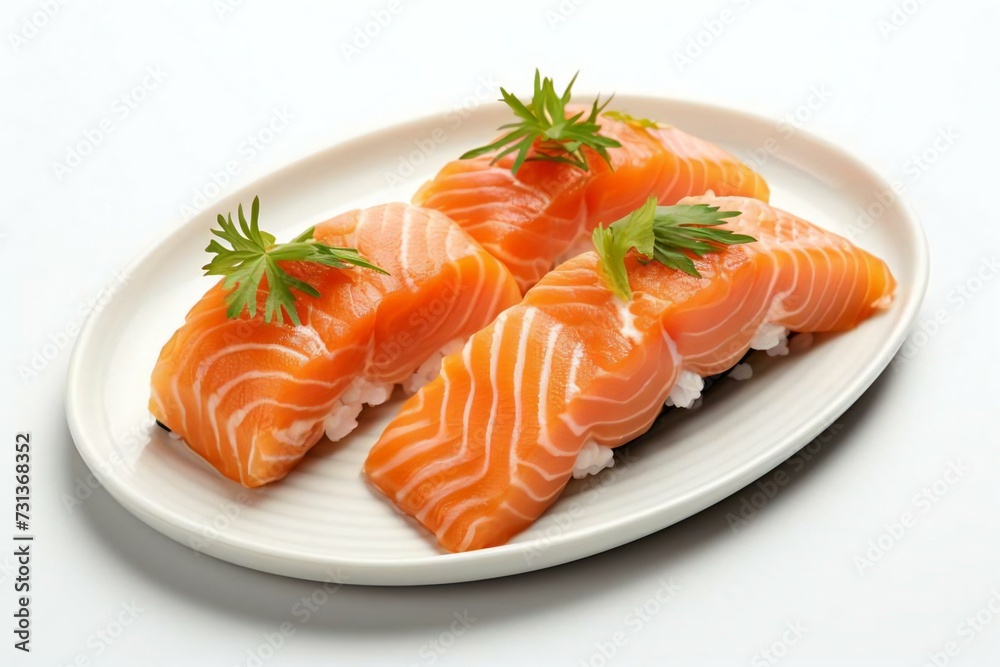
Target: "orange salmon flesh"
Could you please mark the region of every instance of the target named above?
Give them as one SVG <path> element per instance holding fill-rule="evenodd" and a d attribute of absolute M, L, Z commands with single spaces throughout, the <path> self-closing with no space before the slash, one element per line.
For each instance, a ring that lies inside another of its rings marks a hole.
<path fill-rule="evenodd" d="M 390 204 L 341 215 L 316 227 L 313 238 L 328 245 L 355 248 L 390 275 L 362 268 L 338 269 L 302 262 L 282 262 L 284 270 L 318 288 L 319 298 L 297 293 L 296 308 L 302 326 L 262 321 L 267 287 L 258 291 L 258 314 L 251 319 L 245 311 L 236 319 L 227 318 L 226 293 L 218 283 L 191 309 L 182 325 L 163 348 L 152 375 L 151 413 L 223 475 L 252 488 L 284 477 L 323 435 L 325 421 L 356 377 L 375 383 L 401 383 L 450 340 L 467 338 L 520 299 L 520 293 L 509 271 L 444 214 L 403 204 Z"/>
<path fill-rule="evenodd" d="M 501 545 L 530 525 L 557 499 L 569 479 L 578 456 L 587 442 L 607 447 L 618 446 L 648 431 L 682 370 L 708 376 L 731 368 L 747 351 L 756 330 L 768 322 L 800 333 L 849 330 L 890 303 L 896 284 L 885 263 L 841 237 L 755 199 L 696 197 L 682 200 L 681 204 L 705 204 L 740 213 L 721 227 L 756 238 L 756 243 L 731 246 L 694 261 L 702 278 L 629 256 L 626 263 L 634 298 L 626 303 L 608 289 L 595 252 L 583 253 L 547 274 L 523 299 L 470 339 L 462 350 L 445 358 L 440 375 L 407 401 L 371 451 L 364 466 L 369 481 L 395 505 L 430 531 L 445 550 L 456 552 Z"/>
<path fill-rule="evenodd" d="M 413 203 L 443 212 L 464 228 L 491 254 L 510 268 L 523 292 L 532 286 L 559 262 L 589 248 L 590 233 L 600 223 L 612 223 L 638 208 L 652 195 L 660 205 L 671 205 L 688 195 L 747 196 L 767 202 L 770 190 L 762 177 L 721 148 L 673 127 L 646 127 L 605 116 L 600 117 L 601 135 L 617 140 L 622 147 L 608 149 L 611 166 L 589 148 L 585 150 L 588 168 L 586 172 L 572 165 L 549 161 L 526 161 L 515 174 L 510 173 L 515 155 L 506 156 L 493 165 L 491 156 L 451 161 L 413 197 Z"/>

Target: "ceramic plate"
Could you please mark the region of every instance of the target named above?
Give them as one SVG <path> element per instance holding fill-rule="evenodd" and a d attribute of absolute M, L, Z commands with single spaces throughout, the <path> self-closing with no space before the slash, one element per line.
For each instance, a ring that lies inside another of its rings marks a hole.
<path fill-rule="evenodd" d="M 436 116 L 398 125 L 325 150 L 287 166 L 220 201 L 182 225 L 132 263 L 104 307 L 89 319 L 78 339 L 70 366 L 67 390 L 68 419 L 77 447 L 89 467 L 99 474 L 108 492 L 139 518 L 166 535 L 212 556 L 252 568 L 300 578 L 377 585 L 415 585 L 484 579 L 549 567 L 610 549 L 666 527 L 713 504 L 771 470 L 824 430 L 868 388 L 900 347 L 922 299 L 929 273 L 924 233 L 906 204 L 882 205 L 890 185 L 852 157 L 821 139 L 739 111 L 658 98 L 615 96 L 615 107 L 642 117 L 658 118 L 724 146 L 762 172 L 772 187 L 772 203 L 851 239 L 886 260 L 900 283 L 892 308 L 846 334 L 818 337 L 810 349 L 779 359 L 754 357 L 754 377 L 747 382 L 723 381 L 707 395 L 701 409 L 668 413 L 647 435 L 620 451 L 616 466 L 589 480 L 574 481 L 545 516 L 506 546 L 448 555 L 369 489 L 359 473 L 366 453 L 399 406 L 399 398 L 364 414 L 359 429 L 343 443 L 318 445 L 284 481 L 251 492 L 226 479 L 153 424 L 147 410 L 150 375 L 159 350 L 212 281 L 199 271 L 216 212 L 228 212 L 259 194 L 270 230 L 281 240 L 342 211 L 392 200 L 405 200 L 448 159 L 492 136 L 509 114 L 500 103 L 478 107 L 467 118 Z"/>

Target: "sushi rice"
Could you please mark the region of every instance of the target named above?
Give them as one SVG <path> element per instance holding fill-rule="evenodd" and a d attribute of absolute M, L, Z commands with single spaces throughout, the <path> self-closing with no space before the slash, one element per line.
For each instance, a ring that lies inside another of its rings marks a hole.
<path fill-rule="evenodd" d="M 358 427 L 357 419 L 365 405 L 376 406 L 389 400 L 395 385 L 388 383 L 374 383 L 363 377 L 357 377 L 335 404 L 323 425 L 328 439 L 335 442 L 345 437 Z M 438 375 L 444 357 L 460 351 L 465 342 L 457 338 L 448 342 L 432 355 L 408 378 L 400 384 L 406 395 L 412 395 Z M 700 406 L 705 379 L 692 372 L 682 369 L 664 405 L 690 409 Z M 613 449 L 588 440 L 578 455 L 572 474 L 575 479 L 581 479 L 614 466 Z M 788 329 L 765 321 L 760 325 L 752 338 L 750 346 L 753 350 L 766 351 L 769 356 L 783 356 L 789 353 Z M 749 379 L 752 375 L 750 364 L 744 363 L 734 367 L 731 377 L 738 380 Z M 808 348 L 812 338 L 810 334 L 807 339 L 797 340 L 793 345 L 796 350 Z M 805 334 L 796 338 L 806 338 Z"/>
<path fill-rule="evenodd" d="M 386 402 L 393 392 L 395 384 L 372 382 L 363 376 L 355 378 L 334 405 L 324 422 L 324 429 L 328 439 L 335 442 L 345 437 L 356 429 L 358 425 L 357 419 L 365 405 L 376 406 Z M 407 395 L 412 395 L 439 374 L 443 357 L 461 350 L 464 342 L 460 337 L 448 342 L 432 355 L 409 377 L 399 384 Z"/>
<path fill-rule="evenodd" d="M 692 409 L 701 406 L 701 395 L 704 388 L 704 378 L 694 373 L 682 369 L 665 402 L 665 406 Z M 578 455 L 572 474 L 574 478 L 579 479 L 596 474 L 605 468 L 614 467 L 613 449 L 600 445 L 589 439 Z M 789 354 L 789 330 L 773 323 L 765 322 L 759 326 L 751 340 L 750 349 L 767 352 L 768 356 L 784 356 Z M 734 367 L 732 377 L 739 380 L 749 379 L 752 375 L 752 370 L 749 364 L 743 363 Z M 793 348 L 797 351 L 805 349 L 812 343 L 811 333 L 806 339 L 799 341 L 803 334 L 794 339 Z"/>

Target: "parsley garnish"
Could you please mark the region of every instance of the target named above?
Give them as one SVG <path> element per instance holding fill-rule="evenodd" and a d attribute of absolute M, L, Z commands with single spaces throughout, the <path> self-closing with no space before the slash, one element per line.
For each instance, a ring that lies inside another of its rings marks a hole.
<path fill-rule="evenodd" d="M 545 160 L 566 163 L 587 171 L 588 166 L 583 147 L 590 148 L 610 165 L 607 149 L 622 145 L 617 141 L 599 134 L 601 126 L 596 121 L 610 99 L 600 105 L 598 96 L 594 101 L 589 115 L 585 120 L 583 111 L 567 118 L 566 109 L 577 74 L 572 79 L 562 95 L 557 95 L 552 78 L 542 78 L 536 68 L 533 98 L 527 106 L 514 95 L 501 87 L 502 99 L 521 120 L 500 126 L 500 130 L 512 130 L 492 143 L 466 152 L 459 159 L 469 159 L 500 150 L 494 157 L 491 165 L 511 153 L 517 153 L 511 169 L 513 173 L 517 172 L 524 162 Z M 534 153 L 529 155 L 534 146 Z"/>
<path fill-rule="evenodd" d="M 230 214 L 225 218 L 219 213 L 218 220 L 221 229 L 211 229 L 212 233 L 230 244 L 230 249 L 213 239 L 205 250 L 216 255 L 209 263 L 202 267 L 206 275 L 225 275 L 222 287 L 230 291 L 226 298 L 228 318 L 238 318 L 245 308 L 251 317 L 256 316 L 258 291 L 263 277 L 267 277 L 268 292 L 265 304 L 264 321 L 269 323 L 275 316 L 280 324 L 284 322 L 282 310 L 296 326 L 300 321 L 296 310 L 294 290 L 316 297 L 321 294 L 313 286 L 290 275 L 279 265 L 278 261 L 304 261 L 340 269 L 353 265 L 371 269 L 386 274 L 384 270 L 367 261 L 356 249 L 330 246 L 314 241 L 313 226 L 287 244 L 275 244 L 275 236 L 258 229 L 259 199 L 255 197 L 252 204 L 249 225 L 244 216 L 242 205 L 238 207 L 239 230 L 235 225 Z"/>
<path fill-rule="evenodd" d="M 593 232 L 592 239 L 601 261 L 603 271 L 613 292 L 623 299 L 630 300 L 632 295 L 624 260 L 629 250 L 634 247 L 640 255 L 696 277 L 701 277 L 688 253 L 700 256 L 719 251 L 726 245 L 756 242 L 753 237 L 713 228 L 724 223 L 726 219 L 740 215 L 740 211 L 726 211 L 704 204 L 657 207 L 655 198 L 650 197 L 644 205 L 624 218 L 605 227 L 599 225 Z"/>

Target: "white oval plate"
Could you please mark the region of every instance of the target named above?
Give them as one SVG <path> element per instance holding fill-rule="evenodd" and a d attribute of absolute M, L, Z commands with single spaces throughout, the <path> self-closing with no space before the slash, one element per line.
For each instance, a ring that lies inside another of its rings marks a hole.
<path fill-rule="evenodd" d="M 230 211 L 260 195 L 264 224 L 282 240 L 336 213 L 389 200 L 405 200 L 448 159 L 492 136 L 509 115 L 500 103 L 479 107 L 459 123 L 455 116 L 426 118 L 379 131 L 320 152 L 277 171 L 191 219 L 132 263 L 105 306 L 88 320 L 79 336 L 70 365 L 67 390 L 68 422 L 80 453 L 111 495 L 135 515 L 165 535 L 215 557 L 252 568 L 300 578 L 377 585 L 414 585 L 485 579 L 549 567 L 610 549 L 664 528 L 711 505 L 763 475 L 813 439 L 868 388 L 901 345 L 923 297 L 928 277 L 926 241 L 914 214 L 902 203 L 879 206 L 879 193 L 891 192 L 889 184 L 849 155 L 820 139 L 741 112 L 693 103 L 654 98 L 616 96 L 615 107 L 639 116 L 658 118 L 720 144 L 755 164 L 772 186 L 773 203 L 839 233 L 851 234 L 857 243 L 886 260 L 900 283 L 892 308 L 847 334 L 822 338 L 808 351 L 781 359 L 754 361 L 755 375 L 749 382 L 726 381 L 708 394 L 701 410 L 668 414 L 646 437 L 630 445 L 616 467 L 586 481 L 572 482 L 558 502 L 532 528 L 503 547 L 448 555 L 368 488 L 359 473 L 367 451 L 398 406 L 399 398 L 366 414 L 358 431 L 341 444 L 322 443 L 283 481 L 253 492 L 221 477 L 195 455 L 154 426 L 147 410 L 149 377 L 161 346 L 213 280 L 199 275 L 215 213 Z M 871 207 L 878 219 L 858 223 L 858 210 Z"/>

